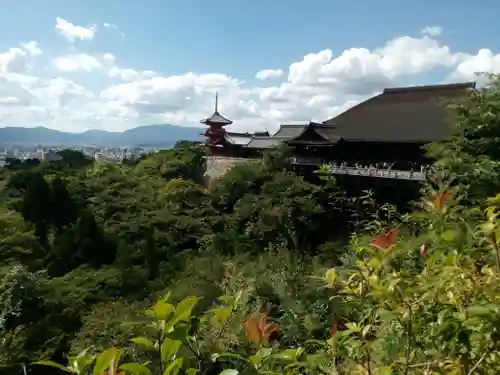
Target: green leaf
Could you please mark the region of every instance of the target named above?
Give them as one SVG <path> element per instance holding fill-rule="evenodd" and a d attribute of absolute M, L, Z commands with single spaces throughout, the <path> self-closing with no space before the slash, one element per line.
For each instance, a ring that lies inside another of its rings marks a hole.
<path fill-rule="evenodd" d="M 212 308 L 210 312 L 212 313 L 211 321 L 212 325 L 217 326 L 223 326 L 231 316 L 233 312 L 233 307 L 231 304 L 230 306 L 218 307 Z"/>
<path fill-rule="evenodd" d="M 200 298 L 194 297 L 188 297 L 182 301 L 176 306 L 175 311 L 175 316 L 177 319 L 177 321 L 187 321 L 189 320 L 191 316 L 191 312 L 195 305 L 199 302 Z"/>
<path fill-rule="evenodd" d="M 57 368 L 63 371 L 67 372 L 71 372 L 69 369 L 64 366 L 52 361 L 38 361 L 30 363 L 33 365 L 39 365 Z"/>
<path fill-rule="evenodd" d="M 216 361 L 220 358 L 221 359 L 227 358 L 231 358 L 235 359 L 240 360 L 246 363 L 251 363 L 247 358 L 241 355 L 227 352 L 228 353 L 215 353 L 211 355 L 211 359 L 215 362 Z"/>
<path fill-rule="evenodd" d="M 286 349 L 281 351 L 274 354 L 273 355 L 274 358 L 280 359 L 288 361 L 297 361 L 297 360 L 303 352 L 303 348 L 296 348 L 292 349 Z"/>
<path fill-rule="evenodd" d="M 260 366 L 263 360 L 264 359 L 269 356 L 272 352 L 272 348 L 260 348 L 253 356 L 249 357 L 249 362 L 255 366 Z"/>
<path fill-rule="evenodd" d="M 132 341 L 132 342 L 138 345 L 144 346 L 145 347 L 150 350 L 156 350 L 155 344 L 149 339 L 145 337 L 136 337 L 130 340 Z"/>
<path fill-rule="evenodd" d="M 182 324 L 175 326 L 172 331 L 168 333 L 168 337 L 171 339 L 181 341 L 185 341 L 187 338 L 189 331 L 190 327 L 189 324 Z"/>
<path fill-rule="evenodd" d="M 165 320 L 173 313 L 175 309 L 173 305 L 164 301 L 160 301 L 155 304 L 151 310 L 152 314 L 156 319 Z"/>
<path fill-rule="evenodd" d="M 169 364 L 169 365 L 165 370 L 163 373 L 163 375 L 177 375 L 179 372 L 183 362 L 182 358 L 178 358 Z"/>
<path fill-rule="evenodd" d="M 105 371 L 114 363 L 116 364 L 117 360 L 119 356 L 119 350 L 116 348 L 109 348 L 101 353 L 97 358 L 93 370 L 93 375 L 99 375 Z"/>
<path fill-rule="evenodd" d="M 498 309 L 496 305 L 492 305 L 478 306 L 472 306 L 467 309 L 467 314 L 471 317 L 479 317 L 492 319 L 496 314 Z"/>
<path fill-rule="evenodd" d="M 335 268 L 331 268 L 327 270 L 325 274 L 325 280 L 329 285 L 333 285 L 336 283 L 337 277 L 337 272 Z"/>
<path fill-rule="evenodd" d="M 239 371 L 234 369 L 225 369 L 227 370 L 223 370 L 219 375 L 238 375 L 239 373 Z"/>
<path fill-rule="evenodd" d="M 392 373 L 392 367 L 390 366 L 386 366 L 379 368 L 377 373 L 380 375 L 391 375 Z"/>
<path fill-rule="evenodd" d="M 177 323 L 182 321 L 185 322 L 189 321 L 191 316 L 191 312 L 194 307 L 198 302 L 201 298 L 193 297 L 188 297 L 180 302 L 175 308 L 175 312 L 173 318 L 166 324 L 165 329 L 166 332 L 169 332 Z"/>
<path fill-rule="evenodd" d="M 182 344 L 182 342 L 178 340 L 173 340 L 169 338 L 166 338 L 163 342 L 161 346 L 161 361 L 164 365 L 165 364 L 172 360 L 172 359 L 177 353 Z"/>
<path fill-rule="evenodd" d="M 120 366 L 120 369 L 124 371 L 133 375 L 153 375 L 150 369 L 146 366 L 142 364 L 136 363 L 127 363 Z"/>
<path fill-rule="evenodd" d="M 197 371 L 199 370 L 192 368 L 186 370 L 186 375 L 195 375 L 199 372 Z"/>
<path fill-rule="evenodd" d="M 79 353 L 77 356 L 68 356 L 68 362 L 72 365 L 70 366 L 70 371 L 78 374 L 83 373 L 83 370 L 88 366 L 95 360 L 95 356 L 90 356 L 85 354 L 88 352 L 89 348 L 87 348 Z"/>
<path fill-rule="evenodd" d="M 458 235 L 457 231 L 453 230 L 450 230 L 452 229 L 444 231 L 441 235 L 441 237 L 444 241 L 449 242 L 453 241 Z"/>

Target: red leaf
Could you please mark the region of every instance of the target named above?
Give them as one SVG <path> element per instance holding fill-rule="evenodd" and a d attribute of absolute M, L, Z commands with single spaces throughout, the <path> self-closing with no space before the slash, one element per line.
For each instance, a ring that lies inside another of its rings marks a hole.
<path fill-rule="evenodd" d="M 260 317 L 254 315 L 245 321 L 244 326 L 247 338 L 251 341 L 257 344 L 262 345 L 268 342 L 270 335 L 275 332 L 279 329 L 279 325 L 275 323 L 267 323 L 267 315 L 265 314 Z"/>
<path fill-rule="evenodd" d="M 338 327 L 338 322 L 336 318 L 333 318 L 332 323 L 330 329 L 330 333 L 332 338 L 334 337 L 337 331 Z"/>
<path fill-rule="evenodd" d="M 394 228 L 389 231 L 385 233 L 377 235 L 377 236 L 373 238 L 371 242 L 371 246 L 380 250 L 387 250 L 391 248 L 395 245 L 397 240 L 397 236 L 399 232 L 399 229 L 395 228 Z"/>

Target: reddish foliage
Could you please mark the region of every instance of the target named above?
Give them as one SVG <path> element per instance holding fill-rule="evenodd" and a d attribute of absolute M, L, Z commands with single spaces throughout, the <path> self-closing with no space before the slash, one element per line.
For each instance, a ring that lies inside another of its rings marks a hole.
<path fill-rule="evenodd" d="M 260 317 L 254 315 L 247 319 L 244 323 L 244 327 L 246 334 L 247 338 L 251 341 L 257 344 L 262 345 L 268 342 L 269 338 L 272 333 L 277 331 L 279 328 L 278 324 L 274 323 L 267 323 L 267 315 L 265 314 Z"/>
<path fill-rule="evenodd" d="M 433 208 L 435 212 L 440 213 L 442 213 L 445 209 L 445 202 L 449 195 L 449 191 L 445 191 L 440 194 L 428 197 L 427 200 Z"/>
<path fill-rule="evenodd" d="M 336 318 L 334 317 L 332 321 L 332 323 L 330 329 L 330 333 L 332 338 L 334 337 L 337 331 L 338 327 L 338 322 Z"/>
<path fill-rule="evenodd" d="M 394 246 L 395 246 L 397 240 L 397 236 L 399 232 L 399 229 L 394 228 L 385 233 L 380 234 L 374 237 L 371 242 L 371 246 L 377 249 L 382 250 L 388 250 Z"/>

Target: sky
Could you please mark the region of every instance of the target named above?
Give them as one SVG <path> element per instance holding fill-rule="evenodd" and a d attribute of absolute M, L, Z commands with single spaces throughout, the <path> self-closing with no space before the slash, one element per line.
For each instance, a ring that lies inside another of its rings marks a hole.
<path fill-rule="evenodd" d="M 215 93 L 218 92 L 220 113 L 234 121 L 228 131 L 275 131 L 283 124 L 326 120 L 389 87 L 477 80 L 475 72 L 500 73 L 500 24 L 498 20 L 500 2 L 489 0 L 424 0 L 416 1 L 386 0 L 255 0 L 251 1 L 233 0 L 0 0 L 0 126 L 43 126 L 64 131 L 77 132 L 93 129 L 120 131 L 142 125 L 165 123 L 188 126 L 200 126 L 199 120 L 213 113 Z"/>

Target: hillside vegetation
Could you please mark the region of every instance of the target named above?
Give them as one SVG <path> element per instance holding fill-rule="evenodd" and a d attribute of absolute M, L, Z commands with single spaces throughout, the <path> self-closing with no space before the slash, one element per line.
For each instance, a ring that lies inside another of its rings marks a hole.
<path fill-rule="evenodd" d="M 348 198 L 334 178 L 318 171 L 319 182 L 312 183 L 290 170 L 287 149 L 273 150 L 259 163 L 237 166 L 209 188 L 204 185 L 204 148 L 187 142 L 127 165 L 93 164 L 77 152 L 65 151 L 61 161 L 49 163 L 14 163 L 0 171 L 0 374 L 134 374 L 139 375 L 334 374 L 338 375 L 441 374 L 498 374 L 500 370 L 500 200 L 500 145 L 500 81 L 494 76 L 492 85 L 479 92 L 471 92 L 469 100 L 450 109 L 455 114 L 455 134 L 445 141 L 428 146 L 428 154 L 435 159 L 434 173 L 411 214 L 398 213 L 397 208 L 377 203 L 369 192 L 355 199 Z"/>

